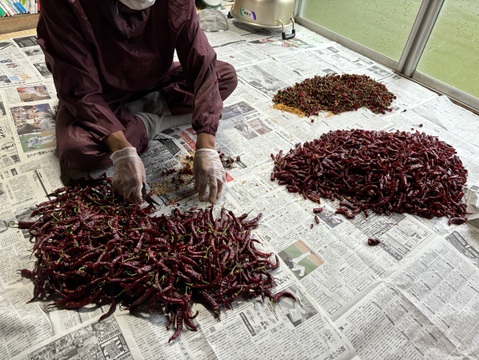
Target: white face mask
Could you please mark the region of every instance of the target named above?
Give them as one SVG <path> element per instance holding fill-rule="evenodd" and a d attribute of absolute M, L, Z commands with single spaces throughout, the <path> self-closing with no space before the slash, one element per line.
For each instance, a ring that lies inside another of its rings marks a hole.
<path fill-rule="evenodd" d="M 156 0 L 120 0 L 118 1 L 122 3 L 131 9 L 136 10 L 143 10 L 153 5 L 155 5 L 154 4 Z"/>

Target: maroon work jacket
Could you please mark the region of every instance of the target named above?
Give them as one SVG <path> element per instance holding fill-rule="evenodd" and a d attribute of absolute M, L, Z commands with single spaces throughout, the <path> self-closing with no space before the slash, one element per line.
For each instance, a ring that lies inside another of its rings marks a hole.
<path fill-rule="evenodd" d="M 123 103 L 133 100 L 145 93 L 168 83 L 175 49 L 184 75 L 193 95 L 193 116 L 192 125 L 197 133 L 216 133 L 222 109 L 222 102 L 218 87 L 218 76 L 215 69 L 216 55 L 200 27 L 193 0 L 157 0 L 153 6 L 141 11 L 132 10 L 116 0 L 42 0 L 42 8 L 37 30 L 39 43 L 45 53 L 46 63 L 53 75 L 58 97 L 86 130 L 101 140 L 113 132 L 125 129 L 116 111 Z"/>

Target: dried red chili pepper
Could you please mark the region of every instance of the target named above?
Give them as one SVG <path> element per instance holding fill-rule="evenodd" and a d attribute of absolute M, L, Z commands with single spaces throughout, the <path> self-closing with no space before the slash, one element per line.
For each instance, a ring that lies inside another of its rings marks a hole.
<path fill-rule="evenodd" d="M 195 316 L 190 307 L 193 301 L 201 302 L 219 317 L 220 307 L 228 308 L 239 295 L 249 298 L 260 296 L 276 301 L 283 296 L 289 296 L 287 292 L 274 295 L 271 290 L 274 286 L 274 278 L 267 272 L 280 266 L 276 258 L 272 261 L 272 254 L 259 251 L 255 245 L 259 241 L 251 237 L 251 232 L 258 224 L 262 213 L 248 220 L 248 214 L 237 216 L 232 212 L 222 209 L 216 218 L 212 209 L 193 209 L 184 212 L 174 209 L 170 215 L 154 216 L 154 209 L 126 203 L 114 193 L 110 179 L 105 176 L 99 179 L 80 179 L 51 195 L 52 200 L 39 204 L 33 212 L 39 218 L 20 223 L 21 227 L 28 229 L 34 242 L 33 252 L 37 259 L 33 270 L 23 269 L 21 275 L 32 280 L 34 287 L 34 295 L 31 301 L 41 298 L 51 298 L 53 307 L 73 309 L 90 304 L 105 305 L 110 303 L 110 309 L 99 320 L 108 317 L 115 311 L 117 304 L 133 311 L 146 307 L 150 311 L 159 310 L 169 315 L 168 328 L 173 325 L 175 329 L 170 341 L 179 336 L 184 326 L 195 331 L 196 327 L 192 321 Z M 96 196 L 93 202 L 91 193 Z"/>
<path fill-rule="evenodd" d="M 369 210 L 379 214 L 408 213 L 427 218 L 447 216 L 450 224 L 463 224 L 466 220 L 466 205 L 462 200 L 467 179 L 467 172 L 453 147 L 432 136 L 418 132 L 411 133 L 398 131 L 394 132 L 359 130 L 332 130 L 318 139 L 296 146 L 284 155 L 272 155 L 274 165 L 271 178 L 286 186 L 289 191 L 300 193 L 303 197 L 320 204 L 320 197 L 332 200 L 340 199 L 339 207 L 335 212 L 351 219 L 361 212 L 366 214 Z"/>

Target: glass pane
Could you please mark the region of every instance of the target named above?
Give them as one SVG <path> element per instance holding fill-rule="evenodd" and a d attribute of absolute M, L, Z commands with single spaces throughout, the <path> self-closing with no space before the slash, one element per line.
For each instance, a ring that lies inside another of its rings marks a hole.
<path fill-rule="evenodd" d="M 334 0 L 304 0 L 301 16 L 315 23 L 352 40 L 398 62 L 421 4 L 421 0 Z"/>
<path fill-rule="evenodd" d="M 446 0 L 442 8 L 440 14 L 417 68 L 418 71 L 472 95 L 479 98 L 479 45 L 479 1 L 463 0 Z"/>

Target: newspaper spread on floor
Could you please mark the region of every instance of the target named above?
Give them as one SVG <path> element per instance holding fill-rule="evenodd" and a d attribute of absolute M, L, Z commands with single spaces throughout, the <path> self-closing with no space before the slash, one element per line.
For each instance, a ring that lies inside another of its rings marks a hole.
<path fill-rule="evenodd" d="M 275 273 L 276 291 L 287 290 L 296 295 L 297 302 L 284 297 L 276 306 L 268 301 L 236 301 L 231 309 L 222 312 L 220 321 L 197 304 L 199 332 L 184 331 L 176 341 L 167 343 L 172 331 L 166 331 L 167 316 L 158 313 L 132 314 L 119 309 L 105 321 L 97 322 L 105 308 L 86 307 L 79 310 L 48 310 L 48 301 L 29 302 L 33 294 L 33 284 L 19 275 L 19 269 L 34 267 L 29 235 L 16 227 L 48 193 L 62 186 L 55 150 L 54 116 L 57 104 L 52 80 L 44 65 L 35 37 L 18 38 L 0 43 L 0 348 L 0 359 L 234 359 L 450 359 L 479 357 L 479 163 L 478 116 L 452 103 L 449 99 L 401 77 L 374 62 L 299 26 L 294 39 L 282 40 L 280 32 L 246 28 L 230 19 L 229 31 L 207 34 L 219 58 L 234 65 L 238 72 L 239 88 L 226 100 L 217 140 L 218 151 L 237 160 L 227 170 L 227 186 L 218 206 L 237 212 L 263 213 L 263 219 L 253 235 L 280 256 L 281 266 Z M 335 213 L 334 203 L 324 200 L 318 225 L 311 214 L 314 204 L 286 190 L 270 179 L 273 164 L 270 154 L 287 151 L 299 143 L 314 139 L 332 129 L 356 129 L 422 131 L 435 136 L 455 147 L 469 173 L 466 195 L 469 222 L 462 225 L 447 225 L 447 219 L 424 219 L 405 214 L 357 216 L 351 220 Z M 309 77 L 334 73 L 363 74 L 383 83 L 397 96 L 392 113 L 377 115 L 365 109 L 336 115 L 321 114 L 311 119 L 273 109 L 271 98 L 277 91 Z M 149 151 L 142 156 L 147 170 L 148 185 L 165 212 L 174 204 L 185 208 L 208 205 L 197 202 L 191 177 L 175 183 L 174 174 L 165 175 L 165 170 L 182 166 L 194 150 L 195 134 L 190 127 L 170 129 L 153 139 Z M 373 247 L 366 245 L 369 237 L 381 239 L 381 245 Z"/>

